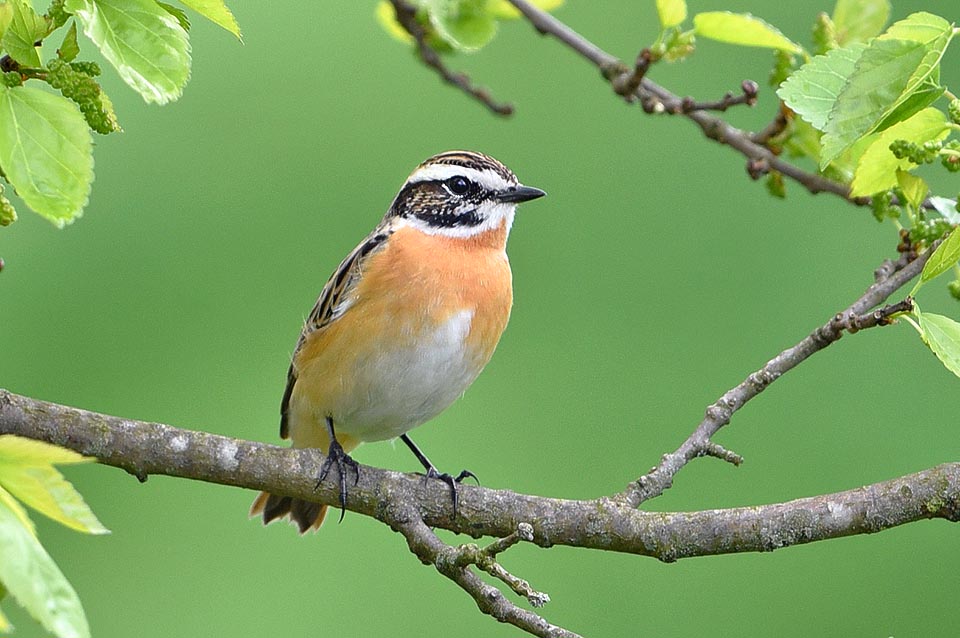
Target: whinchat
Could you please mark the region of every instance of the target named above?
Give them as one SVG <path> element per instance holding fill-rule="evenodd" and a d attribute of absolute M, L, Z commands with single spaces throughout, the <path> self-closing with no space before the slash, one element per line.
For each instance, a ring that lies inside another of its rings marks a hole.
<path fill-rule="evenodd" d="M 439 478 L 450 485 L 456 510 L 458 482 L 471 473 L 465 471 L 455 478 L 439 472 L 406 433 L 438 415 L 464 393 L 489 361 L 508 322 L 512 303 L 512 275 L 505 249 L 517 205 L 546 195 L 542 190 L 520 184 L 513 172 L 492 157 L 471 151 L 451 151 L 426 159 L 406 180 L 380 223 L 342 262 L 328 281 L 303 327 L 292 358 L 281 403 L 280 435 L 298 448 L 311 447 L 328 451 L 319 476 L 322 481 L 334 465 L 338 471 L 341 509 L 346 508 L 346 469 L 359 469 L 347 454 L 361 443 L 400 437 L 423 465 L 428 478 Z M 251 515 L 262 515 L 264 523 L 287 516 L 304 532 L 321 526 L 328 506 L 289 497 L 261 493 L 251 507 Z"/>

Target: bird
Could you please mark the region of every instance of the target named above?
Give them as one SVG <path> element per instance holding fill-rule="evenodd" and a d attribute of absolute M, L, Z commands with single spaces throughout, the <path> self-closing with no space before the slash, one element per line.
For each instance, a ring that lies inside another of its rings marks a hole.
<path fill-rule="evenodd" d="M 327 281 L 302 328 L 290 364 L 280 409 L 280 437 L 291 440 L 293 448 L 319 448 L 326 451 L 317 482 L 318 487 L 335 467 L 339 480 L 341 520 L 346 507 L 348 469 L 359 481 L 359 466 L 348 454 L 362 443 L 400 438 L 423 465 L 426 479 L 439 479 L 450 486 L 456 517 L 458 483 L 474 474 L 465 470 L 456 477 L 440 472 L 406 434 L 444 411 L 466 391 L 490 360 L 508 322 L 513 301 L 512 273 L 505 249 L 518 204 L 545 196 L 545 191 L 521 184 L 513 172 L 498 160 L 480 152 L 457 150 L 436 154 L 419 164 L 404 182 L 378 226 L 350 252 Z M 327 514 L 327 505 L 264 492 L 255 499 L 249 514 L 262 517 L 264 524 L 286 517 L 298 526 L 301 534 L 319 528 Z"/>

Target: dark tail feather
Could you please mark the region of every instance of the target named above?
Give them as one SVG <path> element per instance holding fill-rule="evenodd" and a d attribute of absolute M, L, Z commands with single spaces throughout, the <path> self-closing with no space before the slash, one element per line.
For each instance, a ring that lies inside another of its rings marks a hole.
<path fill-rule="evenodd" d="M 324 520 L 328 507 L 318 503 L 296 499 L 286 496 L 279 496 L 261 492 L 255 500 L 250 511 L 250 516 L 261 516 L 265 525 L 277 519 L 287 517 L 298 526 L 301 534 L 313 529 L 318 529 Z"/>

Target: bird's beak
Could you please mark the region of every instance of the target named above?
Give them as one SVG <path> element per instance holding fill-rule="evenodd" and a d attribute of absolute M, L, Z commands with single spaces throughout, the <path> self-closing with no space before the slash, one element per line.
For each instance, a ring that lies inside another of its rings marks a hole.
<path fill-rule="evenodd" d="M 544 191 L 537 188 L 520 185 L 518 186 L 509 188 L 499 192 L 497 198 L 500 202 L 509 203 L 517 203 L 524 202 L 539 198 L 547 195 Z"/>

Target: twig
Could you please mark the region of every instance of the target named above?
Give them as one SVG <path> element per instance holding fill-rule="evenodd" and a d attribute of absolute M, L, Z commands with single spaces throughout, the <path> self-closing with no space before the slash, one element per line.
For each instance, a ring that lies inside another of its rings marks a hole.
<path fill-rule="evenodd" d="M 468 75 L 458 72 L 453 72 L 446 67 L 435 49 L 427 42 L 428 34 L 426 30 L 416 19 L 416 8 L 404 0 L 389 0 L 395 9 L 397 20 L 400 24 L 416 41 L 418 48 L 419 54 L 423 62 L 435 70 L 444 81 L 457 87 L 481 103 L 494 113 L 503 116 L 510 116 L 514 110 L 512 105 L 495 101 L 486 89 L 473 86 Z"/>
<path fill-rule="evenodd" d="M 748 106 L 756 105 L 759 89 L 758 84 L 751 80 L 744 80 L 741 85 L 741 95 L 735 95 L 731 92 L 727 92 L 722 99 L 708 102 L 699 102 L 690 96 L 681 98 L 679 104 L 674 103 L 670 110 L 664 111 L 671 114 L 687 114 L 693 111 L 703 111 L 710 110 L 722 112 L 733 106 L 744 104 Z"/>
<path fill-rule="evenodd" d="M 695 458 L 706 455 L 717 456 L 711 437 L 730 421 L 733 414 L 784 374 L 811 356 L 840 339 L 844 332 L 854 333 L 867 328 L 889 324 L 891 316 L 911 310 L 913 306 L 910 299 L 869 312 L 920 273 L 924 265 L 939 244 L 938 240 L 925 252 L 911 262 L 889 262 L 900 268 L 870 286 L 860 298 L 794 346 L 783 351 L 707 408 L 705 417 L 696 429 L 675 452 L 663 456 L 660 463 L 614 498 L 631 507 L 636 507 L 645 501 L 660 495 L 672 485 L 673 477 L 689 462 Z"/>

